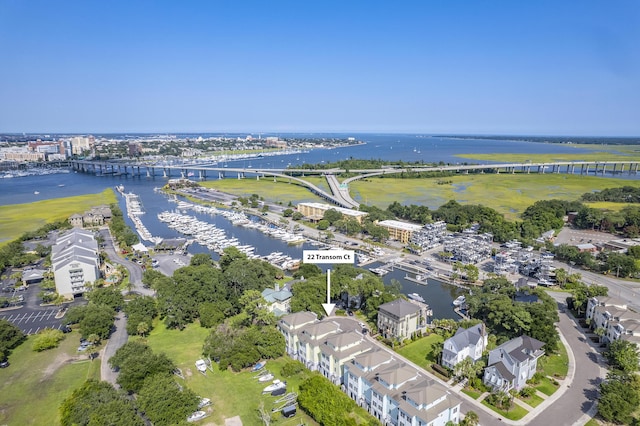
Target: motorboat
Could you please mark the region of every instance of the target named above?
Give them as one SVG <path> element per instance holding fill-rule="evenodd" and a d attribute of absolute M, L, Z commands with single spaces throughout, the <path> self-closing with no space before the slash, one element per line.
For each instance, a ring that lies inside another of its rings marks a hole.
<path fill-rule="evenodd" d="M 258 381 L 261 382 L 267 382 L 274 379 L 274 375 L 270 373 L 263 375 L 258 378 Z"/>
<path fill-rule="evenodd" d="M 286 382 L 283 382 L 278 379 L 275 379 L 272 384 L 268 386 L 263 389 L 263 393 L 269 393 L 279 389 L 286 389 Z"/>
<path fill-rule="evenodd" d="M 207 415 L 205 411 L 196 411 L 187 418 L 187 422 L 194 422 L 202 419 L 206 417 Z"/>
<path fill-rule="evenodd" d="M 411 293 L 407 295 L 407 297 L 413 300 L 420 302 L 425 302 L 425 299 L 417 293 Z"/>
<path fill-rule="evenodd" d="M 207 406 L 211 405 L 211 400 L 208 398 L 201 398 L 199 403 L 198 405 L 198 409 L 201 409 Z"/>
<path fill-rule="evenodd" d="M 195 365 L 198 371 L 202 372 L 200 373 L 205 373 L 207 369 L 207 366 L 205 361 L 201 359 L 200 359 L 195 362 Z"/>
<path fill-rule="evenodd" d="M 256 372 L 264 368 L 266 364 L 266 362 L 264 361 L 262 361 L 257 363 L 252 367 L 252 371 Z"/>
<path fill-rule="evenodd" d="M 453 302 L 453 305 L 457 307 L 461 306 L 466 303 L 466 298 L 464 295 L 460 295 L 462 296 L 458 296 Z"/>

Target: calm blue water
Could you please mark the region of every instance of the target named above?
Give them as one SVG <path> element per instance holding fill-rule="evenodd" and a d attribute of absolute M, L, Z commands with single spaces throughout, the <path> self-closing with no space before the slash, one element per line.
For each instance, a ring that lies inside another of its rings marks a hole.
<path fill-rule="evenodd" d="M 344 135 L 357 137 L 368 143 L 364 145 L 326 150 L 314 150 L 305 153 L 238 161 L 232 166 L 276 168 L 285 167 L 289 164 L 296 165 L 338 161 L 351 158 L 434 162 L 456 163 L 465 161 L 454 155 L 465 153 L 563 153 L 590 152 L 567 145 L 495 140 L 447 139 L 414 135 Z M 73 173 L 0 179 L 0 205 L 28 203 L 40 200 L 101 192 L 106 188 L 122 184 L 127 191 L 139 194 L 146 213 L 142 218 L 143 222 L 153 235 L 164 237 L 182 236 L 157 219 L 157 212 L 176 209 L 176 204 L 169 202 L 167 196 L 153 191 L 154 187 L 164 186 L 165 179 L 158 176 L 153 178 L 120 176 L 99 176 Z M 315 249 L 307 245 L 294 247 L 254 230 L 234 226 L 223 217 L 211 216 L 187 212 L 226 230 L 228 236 L 234 236 L 244 244 L 255 245 L 257 254 L 264 255 L 276 250 L 301 259 L 303 249 Z M 435 318 L 455 318 L 450 304 L 460 290 L 437 281 L 429 281 L 429 285 L 421 286 L 403 279 L 405 272 L 393 271 L 384 278 L 388 284 L 393 277 L 401 282 L 405 293 L 417 292 L 423 296 L 433 309 Z M 189 249 L 193 252 L 209 252 L 197 244 Z M 124 200 L 119 195 L 121 208 L 125 211 Z"/>

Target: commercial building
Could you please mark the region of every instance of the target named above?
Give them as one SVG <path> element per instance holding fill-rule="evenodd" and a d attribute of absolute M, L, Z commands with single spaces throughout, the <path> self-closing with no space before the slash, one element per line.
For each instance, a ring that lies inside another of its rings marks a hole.
<path fill-rule="evenodd" d="M 422 226 L 394 220 L 384 220 L 382 221 L 378 221 L 376 224 L 386 229 L 389 233 L 389 237 L 390 239 L 399 241 L 405 244 L 409 243 L 411 239 L 413 234 L 421 230 Z"/>
<path fill-rule="evenodd" d="M 309 202 L 311 203 L 301 203 L 297 204 L 298 211 L 306 218 L 313 221 L 318 221 L 322 219 L 326 211 L 333 209 L 342 214 L 346 218 L 352 218 L 356 220 L 361 224 L 364 217 L 369 213 L 333 206 L 328 204 Z"/>
<path fill-rule="evenodd" d="M 60 236 L 52 247 L 51 259 L 57 293 L 66 298 L 72 298 L 76 295 L 84 293 L 87 289 L 85 284 L 92 283 L 100 277 L 99 265 L 98 246 L 93 233 L 75 228 Z"/>

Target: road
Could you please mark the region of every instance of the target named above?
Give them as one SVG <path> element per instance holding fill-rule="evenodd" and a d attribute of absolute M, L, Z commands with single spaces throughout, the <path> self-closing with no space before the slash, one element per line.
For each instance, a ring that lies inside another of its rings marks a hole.
<path fill-rule="evenodd" d="M 108 364 L 108 360 L 114 355 L 116 351 L 126 343 L 128 339 L 128 335 L 126 331 L 127 319 L 123 312 L 121 310 L 116 317 L 115 322 L 115 329 L 110 336 L 108 341 L 102 351 L 101 374 L 101 380 L 106 381 L 116 386 L 116 381 L 118 373 L 113 371 Z"/>
<path fill-rule="evenodd" d="M 153 290 L 144 288 L 142 281 L 142 276 L 143 272 L 141 267 L 134 262 L 124 259 L 116 252 L 111 234 L 108 229 L 101 229 L 100 233 L 104 240 L 104 250 L 112 263 L 123 265 L 128 270 L 130 283 L 132 284 L 132 290 L 143 295 L 152 296 L 154 295 Z"/>

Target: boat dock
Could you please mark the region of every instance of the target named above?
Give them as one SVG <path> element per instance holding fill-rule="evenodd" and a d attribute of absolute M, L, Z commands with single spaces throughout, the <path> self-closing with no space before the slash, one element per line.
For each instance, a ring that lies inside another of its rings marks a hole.
<path fill-rule="evenodd" d="M 156 243 L 160 241 L 160 237 L 154 237 L 148 230 L 141 221 L 140 216 L 145 214 L 138 196 L 132 193 L 125 193 L 124 189 L 121 185 L 118 190 L 125 198 L 125 203 L 127 212 L 127 216 L 131 219 L 137 232 L 142 240 Z"/>

